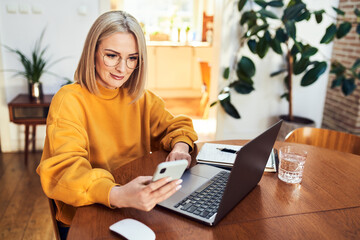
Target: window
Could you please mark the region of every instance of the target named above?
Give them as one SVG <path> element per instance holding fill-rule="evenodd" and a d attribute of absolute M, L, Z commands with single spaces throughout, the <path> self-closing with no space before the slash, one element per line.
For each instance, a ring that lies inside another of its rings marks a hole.
<path fill-rule="evenodd" d="M 201 41 L 202 27 L 202 17 L 203 7 L 198 5 L 200 1 L 186 0 L 123 0 L 117 1 L 117 5 L 112 2 L 112 8 L 120 9 L 130 13 L 142 24 L 147 40 L 164 41 L 176 41 L 185 42 L 186 40 L 191 41 Z"/>

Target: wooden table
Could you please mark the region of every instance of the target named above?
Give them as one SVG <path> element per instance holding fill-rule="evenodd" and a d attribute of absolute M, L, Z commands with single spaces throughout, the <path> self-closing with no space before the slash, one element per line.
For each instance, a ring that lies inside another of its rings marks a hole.
<path fill-rule="evenodd" d="M 144 212 L 134 209 L 110 209 L 102 205 L 97 204 L 78 208 L 69 232 L 68 239 L 122 239 L 108 229 L 110 225 L 125 218 L 137 219 L 153 229 L 157 239 L 308 239 L 360 239 L 360 156 L 304 145 L 300 145 L 309 152 L 305 166 L 302 184 L 288 184 L 279 180 L 276 173 L 265 173 L 257 187 L 246 197 L 215 227 L 210 227 L 194 221 L 158 206 L 149 212 Z M 166 152 L 156 152 L 151 155 L 136 160 L 118 169 L 113 173 L 117 182 L 124 184 L 139 175 L 151 175 L 157 164 L 166 158 Z M 220 143 L 242 145 L 247 141 L 233 140 L 231 141 L 216 141 Z M 276 142 L 275 148 L 285 145 L 297 145 L 292 143 Z M 203 144 L 198 144 L 200 148 Z"/>
<path fill-rule="evenodd" d="M 46 120 L 50 105 L 53 95 L 46 95 L 41 99 L 35 100 L 30 98 L 30 96 L 26 94 L 19 94 L 8 104 L 10 119 L 10 121 L 19 124 L 25 124 L 25 146 L 24 150 L 25 152 L 25 165 L 27 165 L 28 153 L 29 149 L 30 137 L 30 126 L 32 126 L 31 140 L 32 146 L 32 151 L 35 152 L 36 136 L 36 125 L 46 124 Z"/>

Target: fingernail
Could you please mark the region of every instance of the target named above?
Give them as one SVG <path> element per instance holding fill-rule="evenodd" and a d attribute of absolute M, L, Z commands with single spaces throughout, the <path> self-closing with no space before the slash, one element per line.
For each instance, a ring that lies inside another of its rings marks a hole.
<path fill-rule="evenodd" d="M 179 185 L 176 187 L 176 191 L 180 189 L 182 186 L 183 185 Z"/>
<path fill-rule="evenodd" d="M 172 181 L 172 177 L 167 177 L 166 181 L 168 182 Z"/>
<path fill-rule="evenodd" d="M 182 179 L 178 179 L 176 182 L 177 185 L 181 184 L 183 181 Z"/>

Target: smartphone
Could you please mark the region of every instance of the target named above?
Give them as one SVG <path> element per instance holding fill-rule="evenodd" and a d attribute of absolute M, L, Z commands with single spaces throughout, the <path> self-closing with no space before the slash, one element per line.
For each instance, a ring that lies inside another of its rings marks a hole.
<path fill-rule="evenodd" d="M 175 161 L 163 162 L 158 165 L 153 176 L 152 181 L 156 181 L 162 178 L 167 177 L 171 177 L 172 179 L 173 180 L 180 179 L 186 168 L 188 164 L 188 160 L 177 160 Z"/>

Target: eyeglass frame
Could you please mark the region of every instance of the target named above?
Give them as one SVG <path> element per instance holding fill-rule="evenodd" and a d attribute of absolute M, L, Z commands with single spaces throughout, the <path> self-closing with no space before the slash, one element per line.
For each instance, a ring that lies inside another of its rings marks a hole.
<path fill-rule="evenodd" d="M 105 54 L 103 53 L 102 52 L 103 57 L 103 61 L 104 65 L 106 65 L 108 67 L 114 67 L 118 65 L 123 59 L 120 54 L 116 53 L 111 53 L 114 55 L 118 55 L 119 59 L 116 64 L 112 66 L 108 65 L 105 63 L 105 59 L 106 53 Z M 127 62 L 129 58 L 133 56 L 131 56 L 126 58 L 125 64 L 126 62 L 126 67 L 133 70 L 138 68 L 139 66 L 139 55 L 138 53 L 134 53 L 137 54 L 137 64 L 135 68 L 132 68 L 128 66 L 128 62 Z"/>

